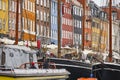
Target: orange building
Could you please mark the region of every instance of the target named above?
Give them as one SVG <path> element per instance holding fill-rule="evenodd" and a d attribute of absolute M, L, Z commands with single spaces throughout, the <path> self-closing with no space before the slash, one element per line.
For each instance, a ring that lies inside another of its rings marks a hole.
<path fill-rule="evenodd" d="M 22 28 L 23 26 L 22 34 L 22 39 L 25 40 L 33 41 L 36 40 L 35 31 L 35 0 L 23 0 L 22 5 Z"/>

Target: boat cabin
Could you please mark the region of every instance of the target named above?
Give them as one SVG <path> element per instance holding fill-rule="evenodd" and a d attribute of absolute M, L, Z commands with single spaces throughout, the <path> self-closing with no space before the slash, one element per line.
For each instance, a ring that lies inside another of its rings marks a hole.
<path fill-rule="evenodd" d="M 25 46 L 11 45 L 3 45 L 1 46 L 0 47 L 0 65 L 7 67 L 15 68 L 19 68 L 20 65 L 24 63 L 33 62 L 37 62 L 37 60 L 36 51 L 29 48 Z M 37 67 L 37 64 L 34 65 Z"/>

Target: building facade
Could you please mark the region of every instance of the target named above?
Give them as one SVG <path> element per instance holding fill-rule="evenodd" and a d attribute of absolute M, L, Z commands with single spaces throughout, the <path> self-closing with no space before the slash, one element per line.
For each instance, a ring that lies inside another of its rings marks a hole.
<path fill-rule="evenodd" d="M 85 21 L 84 34 L 85 38 L 84 36 L 84 48 L 87 49 L 91 49 L 92 41 L 92 29 L 91 25 L 92 21 L 91 12 L 89 4 L 91 2 L 88 0 L 86 2 L 86 9 L 85 13 L 86 13 L 85 17 Z"/>
<path fill-rule="evenodd" d="M 101 33 L 100 35 L 100 31 L 101 27 L 100 29 L 101 25 L 100 27 L 100 21 L 99 16 L 100 8 L 92 1 L 90 1 L 90 6 L 92 18 L 92 49 L 96 51 L 99 51 L 100 39 Z"/>
<path fill-rule="evenodd" d="M 72 8 L 73 22 L 73 40 L 74 40 L 73 44 L 76 46 L 80 46 L 82 43 L 82 20 L 83 8 L 82 4 L 78 1 L 76 0 L 72 0 Z"/>
<path fill-rule="evenodd" d="M 0 0 L 0 38 L 7 37 L 8 33 L 8 0 Z"/>
<path fill-rule="evenodd" d="M 73 44 L 73 21 L 71 11 L 72 9 L 71 0 L 62 0 L 63 4 L 62 5 L 62 26 L 61 31 L 62 29 L 61 33 L 62 35 L 61 37 L 62 41 L 61 39 L 62 43 L 62 46 L 72 46 Z"/>
<path fill-rule="evenodd" d="M 99 41 L 100 39 L 99 51 L 102 52 L 106 52 L 106 51 L 108 48 L 108 41 L 109 43 L 108 38 L 109 38 L 108 35 L 109 29 L 109 25 L 108 16 L 107 18 L 108 14 L 104 11 L 100 11 L 99 15 L 101 16 L 99 16 L 100 20 L 100 36 Z"/>
<path fill-rule="evenodd" d="M 35 23 L 35 0 L 23 0 L 22 3 L 22 15 L 21 13 L 22 17 L 22 40 L 28 41 L 32 41 L 36 40 L 36 36 Z"/>
<path fill-rule="evenodd" d="M 50 14 L 51 19 L 50 17 L 51 21 L 51 43 L 56 44 L 58 44 L 58 19 L 57 21 L 58 17 L 58 7 L 57 9 L 58 4 L 57 0 L 51 0 L 51 4 L 50 2 L 51 6 L 51 14 L 50 12 L 51 16 Z"/>
<path fill-rule="evenodd" d="M 118 6 L 114 5 L 112 7 L 112 50 L 118 52 L 119 52 L 120 47 L 119 43 L 120 45 L 119 39 L 120 41 L 119 35 L 120 21 L 120 17 L 119 12 L 120 14 L 120 8 Z M 108 15 L 108 19 L 109 17 L 109 7 L 107 6 L 102 7 L 102 8 Z M 109 46 L 108 49 L 109 51 Z"/>
<path fill-rule="evenodd" d="M 50 26 L 50 0 L 36 0 L 36 30 L 37 38 L 40 38 L 42 44 L 50 44 L 50 29 L 51 31 Z"/>

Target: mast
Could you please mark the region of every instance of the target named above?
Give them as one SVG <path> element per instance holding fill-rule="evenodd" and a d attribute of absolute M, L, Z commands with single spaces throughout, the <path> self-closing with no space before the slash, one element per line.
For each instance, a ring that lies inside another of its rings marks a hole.
<path fill-rule="evenodd" d="M 62 57 L 61 56 L 61 13 L 60 15 L 61 11 L 61 0 L 58 0 L 58 6 L 57 4 L 58 10 L 58 14 L 57 12 L 58 16 L 58 20 L 57 18 L 58 24 L 58 58 Z"/>
<path fill-rule="evenodd" d="M 16 29 L 15 34 L 16 32 L 15 38 L 16 36 L 15 40 L 15 43 L 13 44 L 17 45 L 18 43 L 18 29 L 19 17 L 19 0 L 15 0 L 17 1 L 16 14 Z"/>
<path fill-rule="evenodd" d="M 84 32 L 85 25 L 85 21 L 86 21 L 85 17 L 86 7 L 86 0 L 83 0 L 83 20 L 82 33 L 82 50 L 84 50 L 84 37 L 85 39 L 84 35 L 85 33 L 84 34 L 85 30 Z"/>
<path fill-rule="evenodd" d="M 112 0 L 109 0 L 109 62 L 112 62 Z"/>

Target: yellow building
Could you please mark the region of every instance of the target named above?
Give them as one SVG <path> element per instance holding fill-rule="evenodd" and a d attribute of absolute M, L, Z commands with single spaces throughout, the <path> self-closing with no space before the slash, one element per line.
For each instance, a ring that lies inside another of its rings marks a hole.
<path fill-rule="evenodd" d="M 0 0 L 0 37 L 3 37 L 7 35 L 8 33 L 8 0 Z"/>
<path fill-rule="evenodd" d="M 101 36 L 101 40 L 100 49 L 101 52 L 105 52 L 108 46 L 108 30 L 109 22 L 104 20 L 102 20 L 101 23 L 101 34 L 100 32 Z"/>
<path fill-rule="evenodd" d="M 95 17 L 94 17 L 92 21 L 92 49 L 96 51 L 98 51 L 100 46 L 100 19 Z"/>
<path fill-rule="evenodd" d="M 105 52 L 108 46 L 108 32 L 109 28 L 108 30 L 109 23 L 107 19 L 107 15 L 105 12 L 101 12 L 100 16 L 102 16 L 98 18 L 94 17 L 92 21 L 92 49 L 99 52 Z M 106 14 L 106 15 L 102 15 L 105 14 Z"/>

